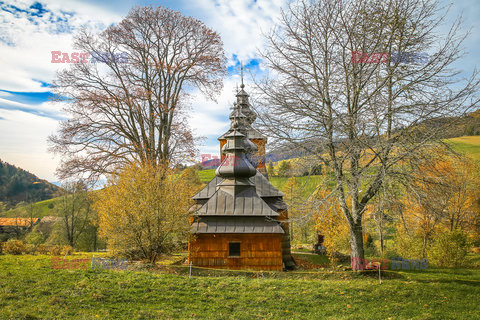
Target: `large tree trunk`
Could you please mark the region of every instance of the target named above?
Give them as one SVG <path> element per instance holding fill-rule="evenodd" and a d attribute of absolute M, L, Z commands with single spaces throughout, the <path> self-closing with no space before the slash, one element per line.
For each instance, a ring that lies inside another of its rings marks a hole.
<path fill-rule="evenodd" d="M 363 234 L 361 222 L 357 222 L 350 225 L 350 234 L 351 256 L 351 265 L 353 270 L 365 270 L 364 259 Z"/>

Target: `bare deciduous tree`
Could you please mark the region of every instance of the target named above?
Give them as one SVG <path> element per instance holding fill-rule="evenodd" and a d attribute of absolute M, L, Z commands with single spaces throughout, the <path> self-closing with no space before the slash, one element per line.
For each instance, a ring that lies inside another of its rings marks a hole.
<path fill-rule="evenodd" d="M 58 174 L 62 179 L 87 173 L 94 176 L 113 172 L 118 166 L 135 161 L 155 165 L 180 159 L 184 156 L 191 156 L 195 150 L 193 136 L 187 125 L 184 111 L 189 90 L 196 88 L 212 99 L 221 90 L 223 77 L 226 71 L 223 44 L 219 35 L 194 18 L 183 16 L 178 12 L 162 7 L 135 7 L 124 20 L 99 34 L 93 34 L 85 30 L 80 31 L 75 37 L 75 48 L 90 53 L 93 63 L 73 63 L 70 68 L 59 72 L 53 88 L 60 99 L 67 102 L 66 111 L 71 118 L 62 122 L 58 133 L 50 137 L 51 150 L 63 156 Z"/>
<path fill-rule="evenodd" d="M 479 80 L 476 70 L 469 79 L 462 79 L 461 74 L 452 68 L 452 64 L 460 59 L 463 52 L 460 46 L 466 35 L 462 34 L 460 20 L 456 21 L 446 32 L 442 32 L 445 13 L 435 0 L 376 0 L 372 1 L 352 0 L 317 0 L 313 1 L 300 1 L 290 5 L 276 31 L 267 36 L 269 45 L 262 56 L 271 74 L 257 84 L 263 100 L 258 103 L 260 115 L 266 134 L 315 156 L 331 172 L 333 191 L 350 228 L 352 267 L 357 270 L 362 268 L 364 253 L 362 234 L 362 218 L 367 206 L 379 191 L 386 177 L 392 177 L 403 172 L 399 169 L 406 158 L 415 155 L 421 156 L 423 148 L 436 139 L 449 124 L 445 119 L 461 114 L 477 103 Z"/>
<path fill-rule="evenodd" d="M 80 180 L 76 182 L 70 182 L 63 185 L 64 193 L 55 209 L 58 215 L 62 218 L 65 234 L 69 245 L 74 247 L 79 237 L 85 232 L 86 228 L 91 222 L 93 216 L 91 208 L 91 204 L 88 198 L 88 190 L 86 184 Z"/>

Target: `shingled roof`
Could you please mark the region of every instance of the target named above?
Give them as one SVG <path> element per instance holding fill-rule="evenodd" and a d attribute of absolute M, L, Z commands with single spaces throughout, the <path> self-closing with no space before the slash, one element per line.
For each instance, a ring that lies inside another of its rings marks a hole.
<path fill-rule="evenodd" d="M 230 116 L 231 124 L 230 130 L 223 136 L 227 141 L 222 149 L 225 158 L 215 172 L 216 177 L 204 188 L 193 197 L 197 204 L 191 208 L 194 212 L 195 220 L 192 226 L 192 232 L 199 233 L 285 233 L 276 219 L 279 215 L 277 207 L 285 207 L 282 199 L 283 193 L 274 188 L 264 176 L 256 170 L 248 156 L 257 151 L 256 147 L 249 139 L 248 133 L 251 129 L 250 124 L 255 118 L 254 113 L 247 110 L 248 116 L 244 114 L 242 107 L 248 107 L 248 96 L 241 85 L 242 89 L 237 95 L 238 100 Z M 263 199 L 275 199 L 272 201 L 267 201 Z"/>
<path fill-rule="evenodd" d="M 268 204 L 258 196 L 254 189 L 248 189 L 236 195 L 229 194 L 221 189 L 218 189 L 214 194 L 196 213 L 198 215 L 214 215 L 255 216 L 278 216 L 277 212 L 272 210 Z"/>
<path fill-rule="evenodd" d="M 15 227 L 28 227 L 37 223 L 40 220 L 37 218 L 0 218 L 0 227 L 12 226 Z"/>
<path fill-rule="evenodd" d="M 258 172 L 257 172 L 255 176 L 250 179 L 255 186 L 257 194 L 262 198 L 271 197 L 283 197 L 284 194 L 273 186 L 268 180 L 265 176 Z M 209 182 L 204 188 L 195 195 L 193 197 L 194 200 L 207 199 L 211 198 L 216 191 L 216 186 L 224 180 L 220 177 L 217 176 Z"/>
<path fill-rule="evenodd" d="M 264 218 L 251 218 L 237 217 L 233 218 L 217 217 L 214 218 L 210 217 L 206 217 L 198 221 L 194 222 L 191 227 L 192 232 L 197 233 L 284 233 L 278 222 Z"/>

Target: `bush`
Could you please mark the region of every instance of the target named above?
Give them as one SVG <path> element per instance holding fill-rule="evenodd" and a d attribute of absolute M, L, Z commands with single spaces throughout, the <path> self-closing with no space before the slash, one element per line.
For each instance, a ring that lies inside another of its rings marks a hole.
<path fill-rule="evenodd" d="M 37 246 L 45 241 L 45 238 L 42 233 L 36 230 L 34 230 L 28 234 L 25 238 L 26 242 L 35 246 Z"/>
<path fill-rule="evenodd" d="M 391 251 L 396 253 L 399 257 L 411 259 L 420 259 L 424 258 L 423 255 L 423 237 L 417 234 L 409 235 L 402 227 L 397 228 L 397 233 L 395 239 L 395 244 Z"/>
<path fill-rule="evenodd" d="M 46 241 L 45 242 L 46 245 L 51 246 L 60 246 L 67 245 L 66 237 L 65 232 L 65 228 L 62 222 L 56 222 L 53 227 Z"/>
<path fill-rule="evenodd" d="M 169 168 L 147 166 L 143 167 L 138 167 L 131 165 L 118 175 L 111 177 L 106 188 L 95 194 L 94 210 L 98 213 L 99 229 L 100 236 L 108 239 L 108 248 L 117 250 L 121 255 L 131 259 L 145 259 L 153 263 L 159 255 L 170 252 L 178 248 L 190 234 L 190 227 L 188 210 L 193 203 L 190 195 L 199 187 L 192 184 L 181 175 L 177 177 Z M 150 228 L 144 228 L 147 224 Z"/>
<path fill-rule="evenodd" d="M 62 253 L 62 247 L 57 245 L 54 245 L 53 247 L 52 245 L 49 251 L 50 255 L 55 256 L 61 255 Z"/>
<path fill-rule="evenodd" d="M 36 252 L 36 246 L 32 244 L 27 243 L 26 245 L 25 243 L 25 252 L 26 254 L 30 254 L 34 255 Z"/>
<path fill-rule="evenodd" d="M 26 253 L 26 249 L 25 244 L 22 242 L 24 241 L 11 239 L 10 240 L 5 243 L 4 242 L 3 249 L 6 254 L 19 255 Z"/>
<path fill-rule="evenodd" d="M 466 261 L 466 257 L 471 247 L 466 234 L 459 230 L 454 231 L 448 231 L 440 233 L 434 239 L 429 255 L 433 264 L 443 267 L 459 267 L 465 265 Z"/>
<path fill-rule="evenodd" d="M 45 255 L 49 254 L 50 250 L 47 246 L 43 244 L 39 244 L 36 248 L 36 253 L 39 254 Z"/>
<path fill-rule="evenodd" d="M 61 253 L 62 255 L 69 254 L 69 255 L 73 254 L 75 250 L 74 249 L 72 246 L 66 245 L 68 246 L 63 246 L 62 249 Z"/>

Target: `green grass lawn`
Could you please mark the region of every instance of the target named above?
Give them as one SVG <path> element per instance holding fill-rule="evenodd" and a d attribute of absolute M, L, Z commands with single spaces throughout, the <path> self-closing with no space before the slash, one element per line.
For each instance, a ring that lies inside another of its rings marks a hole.
<path fill-rule="evenodd" d="M 323 255 L 315 254 L 304 252 L 293 252 L 293 256 L 296 258 L 299 258 L 306 261 L 316 265 L 325 266 L 331 265 L 330 264 L 330 262 L 327 256 Z"/>
<path fill-rule="evenodd" d="M 232 276 L 194 276 L 190 280 L 187 276 L 161 272 L 98 270 L 60 270 L 51 268 L 51 256 L 19 256 L 1 255 L 0 260 L 0 319 L 250 319 L 480 319 L 478 300 L 480 296 L 480 270 L 456 269 L 431 269 L 414 272 L 389 272 L 390 276 L 380 285 L 374 276 L 357 275 L 350 272 L 331 273 L 275 273 L 279 276 L 267 278 Z"/>
<path fill-rule="evenodd" d="M 297 177 L 299 185 L 301 189 L 301 192 L 304 197 L 311 195 L 316 188 L 323 180 L 323 176 L 316 175 L 308 176 Z M 275 188 L 281 190 L 288 179 L 289 178 L 283 177 L 273 177 L 269 180 Z"/>
<path fill-rule="evenodd" d="M 480 162 L 480 136 L 462 136 L 464 137 L 453 138 L 444 141 L 449 144 L 455 151 L 466 154 L 475 160 Z"/>
<path fill-rule="evenodd" d="M 211 181 L 215 176 L 215 169 L 208 169 L 206 170 L 201 170 L 197 171 L 199 177 L 202 182 L 207 183 Z"/>

